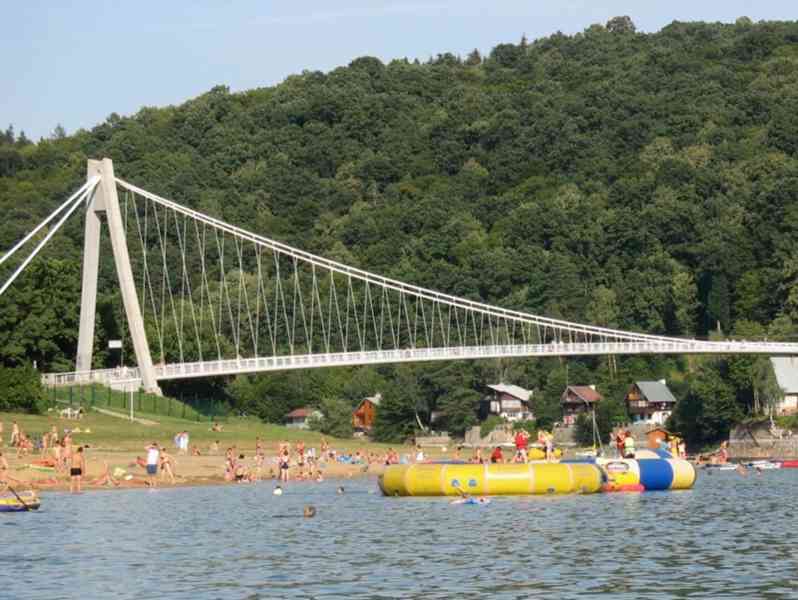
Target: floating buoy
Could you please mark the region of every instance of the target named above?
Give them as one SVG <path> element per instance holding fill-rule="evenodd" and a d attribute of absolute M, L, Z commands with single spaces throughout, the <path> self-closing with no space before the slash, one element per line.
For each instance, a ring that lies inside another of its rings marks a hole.
<path fill-rule="evenodd" d="M 282 495 L 283 493 L 282 487 L 278 486 L 273 490 L 273 495 L 278 496 Z"/>

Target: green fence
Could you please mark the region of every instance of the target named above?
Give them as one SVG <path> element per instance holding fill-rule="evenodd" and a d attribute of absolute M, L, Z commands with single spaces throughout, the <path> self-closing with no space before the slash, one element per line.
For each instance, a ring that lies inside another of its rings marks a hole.
<path fill-rule="evenodd" d="M 185 397 L 178 399 L 146 393 L 140 389 L 131 393 L 114 390 L 109 387 L 93 384 L 95 385 L 52 387 L 48 390 L 47 398 L 53 407 L 68 405 L 74 407 L 81 406 L 88 410 L 94 407 L 103 408 L 129 414 L 132 402 L 134 414 L 166 416 L 197 421 L 226 421 L 230 413 L 227 403 L 196 397 Z"/>

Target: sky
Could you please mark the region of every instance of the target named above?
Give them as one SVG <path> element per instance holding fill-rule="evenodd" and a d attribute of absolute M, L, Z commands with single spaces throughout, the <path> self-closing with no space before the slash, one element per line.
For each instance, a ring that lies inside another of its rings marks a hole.
<path fill-rule="evenodd" d="M 654 32 L 673 21 L 733 21 L 741 15 L 758 21 L 798 19 L 796 0 L 392 0 L 340 0 L 275 2 L 266 0 L 3 0 L 0 4 L 0 20 L 4 25 L 0 43 L 0 128 L 10 124 L 33 140 L 48 136 L 59 123 L 70 133 L 102 123 L 111 113 L 131 115 L 144 106 L 179 104 L 221 84 L 235 91 L 274 85 L 303 70 L 329 71 L 360 56 L 375 56 L 386 62 L 396 58 L 426 59 L 447 52 L 465 56 L 476 47 L 485 55 L 499 43 L 517 43 L 524 34 L 531 40 L 557 32 L 575 33 L 619 15 L 630 15 L 639 31 Z"/>

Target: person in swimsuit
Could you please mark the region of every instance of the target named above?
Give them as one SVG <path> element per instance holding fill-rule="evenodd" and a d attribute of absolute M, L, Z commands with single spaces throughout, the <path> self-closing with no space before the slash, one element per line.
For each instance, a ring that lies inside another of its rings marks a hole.
<path fill-rule="evenodd" d="M 174 463 L 172 457 L 167 453 L 165 445 L 164 447 L 161 447 L 160 460 L 161 479 L 165 479 L 164 478 L 166 474 L 170 479 L 171 484 L 174 485 L 175 483 L 175 477 L 174 473 L 173 468 Z"/>
<path fill-rule="evenodd" d="M 82 477 L 86 469 L 86 465 L 83 445 L 79 446 L 76 452 L 72 454 L 71 458 L 70 479 L 70 493 L 81 493 L 81 487 Z"/>
<path fill-rule="evenodd" d="M 147 484 L 153 488 L 157 487 L 157 482 L 156 478 L 160 455 L 160 450 L 158 445 L 154 442 L 145 449 L 147 452 L 146 466 L 147 476 Z"/>
<path fill-rule="evenodd" d="M 234 478 L 237 483 L 245 482 L 250 480 L 248 470 L 243 462 L 245 458 L 245 454 L 240 454 L 238 458 L 239 460 L 235 467 L 234 474 Z"/>
<path fill-rule="evenodd" d="M 7 484 L 7 474 L 9 469 L 9 465 L 6 458 L 3 455 L 2 451 L 0 451 L 0 484 Z"/>
<path fill-rule="evenodd" d="M 284 448 L 282 452 L 279 457 L 280 479 L 282 481 L 287 482 L 288 480 L 290 461 L 290 456 L 287 448 Z"/>
<path fill-rule="evenodd" d="M 503 454 L 500 446 L 496 446 L 491 454 L 490 458 L 490 462 L 495 464 L 496 463 L 503 463 Z"/>

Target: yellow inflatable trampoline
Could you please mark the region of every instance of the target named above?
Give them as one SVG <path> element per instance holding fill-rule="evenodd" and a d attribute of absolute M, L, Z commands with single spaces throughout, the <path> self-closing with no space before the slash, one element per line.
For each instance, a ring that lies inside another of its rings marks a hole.
<path fill-rule="evenodd" d="M 510 495 L 592 493 L 600 491 L 602 483 L 603 473 L 597 465 L 589 463 L 568 463 L 532 462 L 527 464 L 472 464 L 450 463 L 426 463 L 388 466 L 378 481 L 383 494 L 390 496 L 456 496 L 463 492 L 473 495 Z"/>

